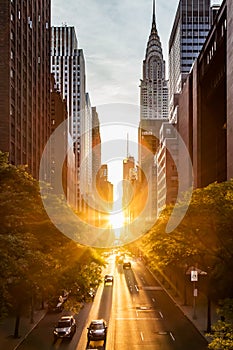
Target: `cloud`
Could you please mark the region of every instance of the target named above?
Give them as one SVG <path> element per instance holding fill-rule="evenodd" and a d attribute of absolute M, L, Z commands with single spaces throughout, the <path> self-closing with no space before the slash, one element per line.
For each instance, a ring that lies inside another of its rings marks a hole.
<path fill-rule="evenodd" d="M 61 0 L 52 0 L 52 23 L 55 25 L 60 25 L 64 22 L 75 27 L 79 45 L 84 51 L 86 66 L 87 87 L 91 96 L 93 104 L 97 104 L 112 102 L 121 102 L 138 103 L 139 87 L 142 69 L 142 62 L 145 56 L 146 46 L 151 27 L 152 11 L 152 0 L 126 0 L 122 1 L 118 0 L 87 0 L 83 1 L 79 0 L 69 0 L 65 3 Z M 169 31 L 171 26 L 178 2 L 177 0 L 172 0 L 165 4 L 164 1 L 157 1 L 156 16 L 157 27 L 162 42 L 162 46 L 164 54 L 164 59 L 167 60 L 167 47 Z"/>

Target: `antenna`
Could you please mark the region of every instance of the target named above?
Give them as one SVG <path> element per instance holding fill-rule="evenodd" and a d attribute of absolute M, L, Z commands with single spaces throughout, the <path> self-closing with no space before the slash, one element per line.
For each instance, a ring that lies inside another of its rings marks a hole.
<path fill-rule="evenodd" d="M 155 0 L 153 0 L 153 22 L 155 22 Z"/>

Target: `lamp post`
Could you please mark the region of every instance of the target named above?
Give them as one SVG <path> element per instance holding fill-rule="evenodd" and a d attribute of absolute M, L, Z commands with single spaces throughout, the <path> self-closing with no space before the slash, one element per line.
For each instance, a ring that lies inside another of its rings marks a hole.
<path fill-rule="evenodd" d="M 196 310 L 196 299 L 198 292 L 197 288 L 196 287 L 196 283 L 198 280 L 198 271 L 196 269 L 192 269 L 194 270 L 191 270 L 191 282 L 193 282 L 193 319 L 197 319 Z"/>

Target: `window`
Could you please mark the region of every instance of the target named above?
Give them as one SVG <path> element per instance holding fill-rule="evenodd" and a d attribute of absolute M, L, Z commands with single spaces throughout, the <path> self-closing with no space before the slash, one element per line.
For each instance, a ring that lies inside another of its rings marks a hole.
<path fill-rule="evenodd" d="M 14 70 L 12 68 L 10 74 L 11 78 L 14 78 Z"/>

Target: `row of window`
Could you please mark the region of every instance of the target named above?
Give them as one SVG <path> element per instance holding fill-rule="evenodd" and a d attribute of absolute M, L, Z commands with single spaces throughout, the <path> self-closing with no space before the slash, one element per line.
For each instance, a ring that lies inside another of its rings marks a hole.
<path fill-rule="evenodd" d="M 182 24 L 182 30 L 186 30 L 184 29 L 189 30 L 189 29 L 193 30 L 196 30 L 201 31 L 199 30 L 204 30 L 208 32 L 209 30 L 209 24 L 203 24 L 197 23 L 199 24 L 192 23 L 194 24 Z"/>
<path fill-rule="evenodd" d="M 182 21 L 183 23 L 187 22 L 185 23 L 209 23 L 209 16 L 186 16 L 188 17 L 183 16 Z"/>

